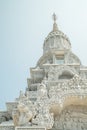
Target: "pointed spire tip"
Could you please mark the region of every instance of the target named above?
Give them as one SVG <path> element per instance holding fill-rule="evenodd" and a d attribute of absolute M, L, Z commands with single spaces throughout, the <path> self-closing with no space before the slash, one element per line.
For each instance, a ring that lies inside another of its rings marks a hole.
<path fill-rule="evenodd" d="M 55 21 L 56 23 L 57 17 L 55 13 L 54 12 L 52 16 L 55 24 Z"/>
<path fill-rule="evenodd" d="M 53 13 L 52 17 L 54 22 L 53 27 L 53 31 L 58 31 L 58 28 L 56 23 L 57 17 L 55 13 Z"/>

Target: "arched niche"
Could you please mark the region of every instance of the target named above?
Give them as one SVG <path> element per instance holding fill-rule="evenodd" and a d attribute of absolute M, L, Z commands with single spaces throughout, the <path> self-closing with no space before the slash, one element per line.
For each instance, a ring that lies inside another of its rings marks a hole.
<path fill-rule="evenodd" d="M 58 79 L 62 80 L 63 79 L 72 79 L 74 75 L 73 73 L 67 70 L 65 70 L 59 75 Z"/>

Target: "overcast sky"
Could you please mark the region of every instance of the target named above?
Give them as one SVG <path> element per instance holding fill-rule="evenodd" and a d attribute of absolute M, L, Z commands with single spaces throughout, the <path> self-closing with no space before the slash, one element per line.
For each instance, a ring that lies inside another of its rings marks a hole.
<path fill-rule="evenodd" d="M 52 19 L 52 15 L 54 12 L 56 13 L 58 18 L 57 22 L 59 29 L 65 33 L 69 38 L 71 42 L 72 46 L 72 50 L 80 59 L 83 65 L 87 65 L 87 0 L 0 0 L 0 110 L 4 109 L 5 111 L 5 102 L 14 101 L 17 96 L 18 98 L 20 90 L 26 91 L 25 90 L 27 86 L 27 79 L 30 75 L 29 74 L 29 68 L 31 67 L 35 67 L 36 64 L 38 60 L 41 56 L 43 50 L 42 49 L 43 43 L 45 38 L 52 29 L 53 22 Z"/>

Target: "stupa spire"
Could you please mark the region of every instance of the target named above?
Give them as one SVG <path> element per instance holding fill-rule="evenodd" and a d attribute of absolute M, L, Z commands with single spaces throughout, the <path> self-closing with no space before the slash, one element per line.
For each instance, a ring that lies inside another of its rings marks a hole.
<path fill-rule="evenodd" d="M 54 22 L 53 27 L 53 31 L 58 31 L 58 28 L 56 23 L 57 17 L 55 13 L 53 13 L 52 17 Z"/>

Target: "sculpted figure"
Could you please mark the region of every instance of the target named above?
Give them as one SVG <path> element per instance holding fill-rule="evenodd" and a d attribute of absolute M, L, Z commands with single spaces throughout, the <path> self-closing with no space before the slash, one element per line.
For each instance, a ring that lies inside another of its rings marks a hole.
<path fill-rule="evenodd" d="M 16 126 L 29 125 L 31 122 L 32 118 L 34 118 L 36 114 L 35 107 L 35 105 L 30 101 L 28 97 L 24 95 L 25 96 L 21 95 L 19 101 L 17 108 L 13 110 L 12 116 L 13 118 L 14 125 Z"/>
<path fill-rule="evenodd" d="M 19 100 L 22 100 L 26 98 L 25 94 L 21 91 L 20 90 Z"/>
<path fill-rule="evenodd" d="M 19 123 L 19 111 L 16 109 L 14 109 L 13 113 L 12 111 L 12 115 L 13 121 L 15 126 L 18 126 L 19 125 L 18 121 Z"/>
<path fill-rule="evenodd" d="M 19 121 L 19 125 L 22 125 L 27 123 L 31 120 L 33 115 L 32 112 L 33 111 L 30 111 L 28 107 L 24 104 L 23 103 L 19 103 L 18 108 L 18 110 L 20 114 Z"/>
<path fill-rule="evenodd" d="M 48 98 L 47 97 L 47 92 L 46 85 L 42 83 L 38 86 L 38 98 L 39 100 L 44 99 Z"/>
<path fill-rule="evenodd" d="M 35 119 L 34 118 L 32 122 L 34 122 L 32 123 L 40 126 L 43 126 L 47 128 L 45 129 L 51 129 L 53 126 L 54 122 L 53 113 L 49 113 L 49 108 L 46 106 L 42 106 L 39 108 L 39 112 Z"/>

